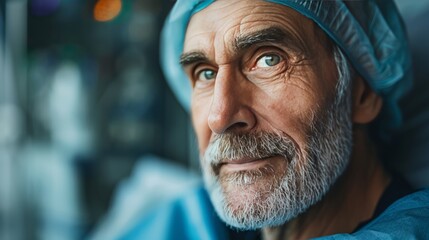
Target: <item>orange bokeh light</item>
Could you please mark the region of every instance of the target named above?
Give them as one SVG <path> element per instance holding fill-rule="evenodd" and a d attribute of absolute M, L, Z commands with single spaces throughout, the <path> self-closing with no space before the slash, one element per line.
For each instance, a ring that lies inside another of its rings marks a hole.
<path fill-rule="evenodd" d="M 118 16 L 122 8 L 122 4 L 121 0 L 99 0 L 96 4 L 94 8 L 94 19 L 97 21 L 104 22 L 109 21 L 113 19 L 117 16 Z"/>

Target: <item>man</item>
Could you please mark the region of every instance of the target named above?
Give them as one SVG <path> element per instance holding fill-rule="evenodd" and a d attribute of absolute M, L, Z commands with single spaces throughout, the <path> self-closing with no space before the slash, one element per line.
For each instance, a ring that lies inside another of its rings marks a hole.
<path fill-rule="evenodd" d="M 415 191 L 393 173 L 386 170 L 380 146 L 400 124 L 399 99 L 410 85 L 410 62 L 402 24 L 392 1 L 371 1 L 245 0 L 192 1 L 177 1 L 164 30 L 164 69 L 172 87 L 185 107 L 190 107 L 193 125 L 197 136 L 205 187 L 216 213 L 229 228 L 225 227 L 212 212 L 203 190 L 192 192 L 159 213 L 153 215 L 132 230 L 126 238 L 149 236 L 156 238 L 189 239 L 237 239 L 241 238 L 286 239 L 305 239 L 319 237 L 338 239 L 348 238 L 371 239 L 429 239 L 425 226 L 429 226 L 429 190 Z"/>

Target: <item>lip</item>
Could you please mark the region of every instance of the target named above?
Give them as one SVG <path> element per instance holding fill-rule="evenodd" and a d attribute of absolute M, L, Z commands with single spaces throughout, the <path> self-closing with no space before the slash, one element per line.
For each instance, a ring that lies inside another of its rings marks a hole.
<path fill-rule="evenodd" d="M 235 171 L 243 171 L 257 168 L 262 166 L 268 162 L 272 158 L 276 156 L 267 156 L 269 157 L 259 158 L 246 158 L 238 159 L 223 161 L 219 166 L 219 170 L 230 172 Z"/>
<path fill-rule="evenodd" d="M 245 158 L 230 160 L 222 161 L 221 164 L 244 164 L 253 162 L 263 160 L 269 158 L 270 156 L 266 157 L 260 158 Z"/>

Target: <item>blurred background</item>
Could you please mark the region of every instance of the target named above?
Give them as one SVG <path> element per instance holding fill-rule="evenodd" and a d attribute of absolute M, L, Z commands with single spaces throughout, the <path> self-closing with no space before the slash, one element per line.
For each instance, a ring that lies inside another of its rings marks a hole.
<path fill-rule="evenodd" d="M 165 82 L 159 66 L 159 35 L 163 20 L 175 1 L 167 0 L 0 0 L 0 239 L 41 239 L 45 240 L 78 239 L 114 239 L 122 233 L 146 211 L 168 198 L 199 182 L 196 143 L 187 115 L 177 102 Z M 427 19 L 429 0 L 396 0 L 401 10 L 406 16 L 407 24 L 421 23 L 421 19 Z"/>
<path fill-rule="evenodd" d="M 190 150 L 193 143 L 189 121 L 166 85 L 159 67 L 158 44 L 159 34 L 164 18 L 174 1 L 159 0 L 0 0 L 0 239 L 81 239 L 89 236 L 112 207 L 116 190 L 123 179 L 132 176 L 139 161 L 145 164 L 141 169 L 164 168 L 155 164 L 172 162 L 184 169 L 197 169 L 196 157 Z"/>

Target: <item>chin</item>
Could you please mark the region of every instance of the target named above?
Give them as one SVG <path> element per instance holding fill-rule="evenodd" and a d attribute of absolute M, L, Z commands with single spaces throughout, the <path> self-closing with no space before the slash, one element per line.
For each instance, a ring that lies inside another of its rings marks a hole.
<path fill-rule="evenodd" d="M 280 225 L 295 217 L 298 213 L 294 211 L 289 211 L 287 205 L 282 196 L 284 193 L 281 186 L 269 187 L 265 184 L 273 181 L 263 179 L 258 182 L 247 185 L 235 186 L 229 186 L 225 188 L 220 184 L 210 192 L 211 198 L 217 213 L 224 222 L 235 228 L 246 230 L 251 230 L 258 229 L 263 227 Z"/>
<path fill-rule="evenodd" d="M 287 176 L 287 170 L 280 168 L 276 168 L 270 164 L 256 169 L 244 171 L 240 171 L 224 174 L 222 174 L 222 171 L 215 182 L 212 178 L 211 185 L 208 189 L 216 211 L 222 220 L 232 227 L 245 230 L 251 230 L 271 226 L 277 226 L 282 224 L 297 216 L 303 210 L 301 207 L 293 206 L 297 199 L 293 198 L 294 194 L 288 194 L 291 189 L 289 185 L 290 180 Z"/>

